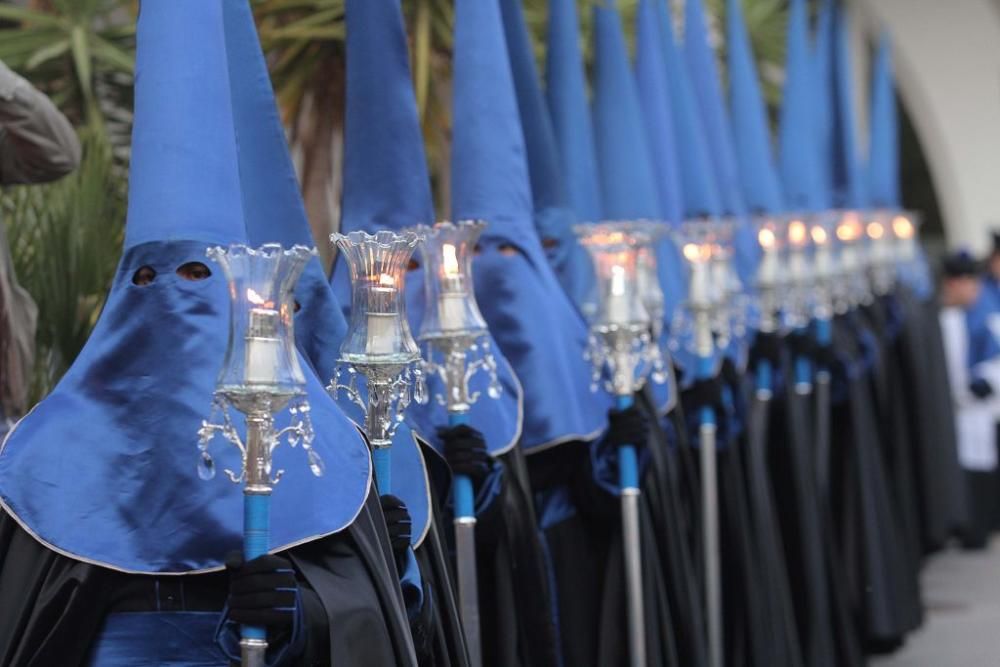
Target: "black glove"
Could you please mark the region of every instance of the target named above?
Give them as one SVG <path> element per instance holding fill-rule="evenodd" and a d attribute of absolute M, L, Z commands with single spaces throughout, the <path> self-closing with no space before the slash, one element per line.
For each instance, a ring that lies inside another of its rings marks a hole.
<path fill-rule="evenodd" d="M 297 600 L 298 585 L 293 566 L 287 558 L 277 555 L 263 555 L 246 563 L 241 552 L 233 552 L 227 557 L 226 566 L 230 576 L 230 584 L 228 600 L 229 618 L 237 623 L 265 627 L 273 631 L 290 630 L 294 622 Z"/>
<path fill-rule="evenodd" d="M 786 335 L 786 342 L 794 357 L 806 357 L 810 359 L 814 358 L 817 346 L 814 338 L 806 333 L 797 332 Z"/>
<path fill-rule="evenodd" d="M 969 383 L 969 390 L 977 399 L 984 399 L 994 395 L 994 390 L 991 384 L 984 378 L 977 378 Z"/>
<path fill-rule="evenodd" d="M 393 495 L 388 494 L 380 496 L 380 501 L 396 563 L 401 575 L 406 563 L 407 551 L 411 544 L 412 530 L 412 519 L 406 506 L 401 499 Z"/>
<path fill-rule="evenodd" d="M 682 392 L 682 399 L 685 411 L 693 415 L 702 408 L 711 407 L 715 410 L 717 415 L 721 415 L 726 411 L 723 399 L 723 385 L 718 377 L 699 379 Z"/>
<path fill-rule="evenodd" d="M 485 439 L 481 433 L 468 425 L 463 424 L 452 427 L 440 427 L 437 432 L 444 445 L 444 456 L 454 474 L 468 476 L 472 481 L 474 486 L 478 487 L 489 474 L 491 466 L 491 457 L 486 447 Z"/>
<path fill-rule="evenodd" d="M 776 368 L 780 365 L 781 357 L 781 342 L 779 337 L 773 333 L 768 333 L 758 332 L 755 337 L 753 345 L 750 351 L 750 369 L 756 368 L 759 363 L 763 361 L 769 362 L 772 368 Z"/>
<path fill-rule="evenodd" d="M 645 446 L 649 436 L 649 424 L 646 416 L 638 407 L 634 405 L 624 410 L 613 409 L 609 411 L 609 428 L 606 439 L 607 443 L 616 447 L 627 444 L 639 447 Z"/>

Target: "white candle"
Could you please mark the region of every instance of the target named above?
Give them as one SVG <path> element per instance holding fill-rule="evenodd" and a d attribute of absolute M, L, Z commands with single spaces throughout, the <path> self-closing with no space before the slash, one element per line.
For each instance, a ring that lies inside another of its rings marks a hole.
<path fill-rule="evenodd" d="M 396 347 L 398 313 L 396 312 L 397 292 L 395 285 L 395 279 L 390 275 L 382 273 L 377 283 L 369 288 L 369 309 L 367 320 L 366 353 L 370 355 L 381 355 L 392 354 Z"/>
<path fill-rule="evenodd" d="M 612 324 L 627 324 L 629 320 L 629 306 L 626 291 L 626 269 L 619 265 L 613 265 L 611 271 L 609 290 L 606 307 L 607 321 Z"/>
<path fill-rule="evenodd" d="M 272 384 L 276 382 L 280 364 L 281 346 L 277 335 L 279 312 L 265 307 L 251 308 L 245 350 L 245 379 L 247 384 Z"/>
<path fill-rule="evenodd" d="M 441 328 L 445 331 L 459 331 L 465 328 L 466 322 L 466 301 L 467 295 L 464 285 L 458 261 L 456 248 L 453 244 L 445 243 L 442 247 L 442 261 L 441 290 L 438 300 L 438 310 Z"/>

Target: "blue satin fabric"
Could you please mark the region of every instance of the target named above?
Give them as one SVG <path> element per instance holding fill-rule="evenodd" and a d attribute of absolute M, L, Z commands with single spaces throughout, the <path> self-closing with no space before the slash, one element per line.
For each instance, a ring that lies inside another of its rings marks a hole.
<path fill-rule="evenodd" d="M 580 244 L 572 228 L 581 212 L 572 210 L 562 170 L 553 123 L 541 87 L 536 67 L 532 44 L 524 18 L 520 0 L 501 0 L 504 27 L 523 134 L 531 184 L 535 227 L 540 238 L 544 240 L 545 252 L 560 283 L 579 310 L 591 299 L 595 284 L 593 264 L 588 252 Z M 584 217 L 583 221 L 596 221 L 597 217 Z"/>
<path fill-rule="evenodd" d="M 888 33 L 882 33 L 873 70 L 870 123 L 869 170 L 869 191 L 873 206 L 897 208 L 900 204 L 899 127 L 893 79 L 892 46 Z"/>
<path fill-rule="evenodd" d="M 190 261 L 206 262 L 206 244 L 194 240 L 144 244 L 125 252 L 104 310 L 83 351 L 53 392 L 12 430 L 0 452 L 0 492 L 5 507 L 37 538 L 56 549 L 83 560 L 131 572 L 183 572 L 221 568 L 226 554 L 242 544 L 242 493 L 221 472 L 223 468 L 240 469 L 238 450 L 218 438 L 210 447 L 220 474 L 206 482 L 196 474 L 198 429 L 210 413 L 216 378 L 224 355 L 228 333 L 229 299 L 221 270 L 217 266 L 209 279 L 192 283 L 176 275 L 176 268 Z M 370 472 L 366 446 L 350 423 L 328 398 L 322 386 L 311 374 L 306 374 L 316 439 L 313 445 L 326 464 L 327 475 L 314 479 L 302 451 L 283 445 L 275 451 L 275 469 L 286 470 L 272 500 L 271 546 L 274 550 L 341 530 L 351 522 L 366 498 Z M 130 281 L 136 270 L 147 264 L 158 272 L 153 284 L 138 287 Z M 289 423 L 287 409 L 275 419 L 279 428 Z"/>
<path fill-rule="evenodd" d="M 727 0 L 728 62 L 729 66 L 731 118 L 736 157 L 744 195 L 751 210 L 777 212 L 783 209 L 783 197 L 772 154 L 772 143 L 757 71 L 743 16 L 740 0 Z"/>
<path fill-rule="evenodd" d="M 833 29 L 833 66 L 834 70 L 833 115 L 833 188 L 834 206 L 840 208 L 863 209 L 869 202 L 863 157 L 860 152 L 853 94 L 854 82 L 850 50 L 849 19 L 842 3 L 837 3 L 834 8 Z"/>
<path fill-rule="evenodd" d="M 408 60 L 406 38 L 398 0 L 350 0 L 347 4 L 348 38 L 347 109 L 345 147 L 345 183 L 342 231 L 390 229 L 397 231 L 418 224 L 433 224 L 434 216 L 429 180 Z M 511 449 L 520 437 L 521 390 L 499 347 L 491 341 L 491 347 L 497 362 L 502 394 L 498 400 L 487 395 L 488 375 L 478 372 L 470 381 L 471 390 L 481 393 L 479 400 L 472 406 L 468 421 L 483 434 L 490 452 L 495 455 Z M 407 414 L 408 426 L 439 451 L 443 448 L 435 430 L 448 424 L 447 410 L 433 399 L 428 405 L 412 405 Z M 406 279 L 407 316 L 412 333 L 418 334 L 425 307 L 422 267 L 408 272 Z M 350 283 L 345 262 L 336 262 L 331 282 L 335 294 L 347 315 L 350 303 Z M 428 381 L 430 392 L 439 394 L 444 388 L 435 376 Z M 409 448 L 413 438 L 399 433 L 393 443 Z M 393 467 L 401 464 L 394 454 Z M 409 505 L 412 499 L 402 498 Z"/>
<path fill-rule="evenodd" d="M 525 389 L 524 420 L 521 446 L 529 451 L 568 441 L 596 437 L 606 428 L 606 415 L 612 404 L 611 397 L 604 392 L 590 392 L 590 365 L 583 357 L 588 334 L 581 317 L 562 292 L 538 247 L 530 255 L 524 250 L 502 253 L 499 246 L 509 244 L 508 240 L 491 238 L 483 240 L 481 253 L 474 265 L 477 294 L 483 314 Z"/>
<path fill-rule="evenodd" d="M 566 295 L 547 262 L 532 221 L 533 209 L 523 136 L 497 0 L 460 0 L 456 1 L 452 173 L 452 209 L 458 219 L 484 219 L 490 223 L 482 238 L 481 251 L 474 264 L 477 300 L 494 337 L 525 389 L 522 445 L 529 450 L 574 439 L 593 437 L 604 429 L 611 397 L 589 391 L 591 365 L 583 359 L 587 337 L 587 326 Z"/>
<path fill-rule="evenodd" d="M 90 667 L 136 667 L 142 665 L 161 667 L 228 667 L 229 661 L 215 642 L 215 635 L 221 614 L 214 612 L 146 612 L 142 613 L 118 613 L 107 616 L 100 634 L 95 641 L 86 664 Z"/>
<path fill-rule="evenodd" d="M 787 205 L 791 210 L 804 211 L 818 210 L 822 205 L 820 192 L 823 188 L 819 164 L 825 161 L 820 154 L 820 140 L 815 133 L 821 126 L 815 114 L 817 105 L 814 99 L 814 93 L 818 88 L 813 81 L 815 70 L 812 65 L 809 47 L 808 18 L 805 0 L 791 0 L 788 19 L 786 73 L 780 115 L 779 167 Z"/>

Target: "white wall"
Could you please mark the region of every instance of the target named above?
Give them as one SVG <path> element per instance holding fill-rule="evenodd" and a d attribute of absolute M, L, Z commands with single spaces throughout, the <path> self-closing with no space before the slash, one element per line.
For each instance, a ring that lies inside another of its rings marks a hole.
<path fill-rule="evenodd" d="M 989 247 L 989 230 L 1000 227 L 1000 3 L 996 0 L 853 0 L 860 21 L 875 40 L 882 25 L 888 29 L 895 45 L 894 55 L 900 95 L 917 132 L 934 181 L 949 247 L 966 246 L 980 253 Z"/>

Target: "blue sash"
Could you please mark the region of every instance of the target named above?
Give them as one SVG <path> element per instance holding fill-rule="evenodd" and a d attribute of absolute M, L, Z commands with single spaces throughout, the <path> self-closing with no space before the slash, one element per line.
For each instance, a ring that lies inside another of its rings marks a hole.
<path fill-rule="evenodd" d="M 142 612 L 138 613 L 118 613 L 109 615 L 93 647 L 87 664 L 93 667 L 228 667 L 229 662 L 215 642 L 215 632 L 221 615 L 217 612 Z"/>

